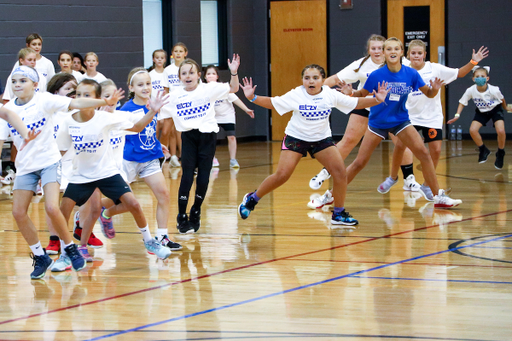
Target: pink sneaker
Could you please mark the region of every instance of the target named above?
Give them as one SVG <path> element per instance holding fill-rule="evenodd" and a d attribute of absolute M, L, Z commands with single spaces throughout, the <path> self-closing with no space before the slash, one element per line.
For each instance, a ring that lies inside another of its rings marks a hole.
<path fill-rule="evenodd" d="M 115 230 L 113 225 L 112 218 L 107 219 L 103 217 L 103 212 L 106 210 L 103 206 L 99 219 L 98 219 L 102 227 L 102 231 L 104 236 L 109 239 L 111 239 L 115 237 Z"/>
<path fill-rule="evenodd" d="M 79 245 L 78 250 L 80 254 L 84 259 L 87 262 L 93 262 L 93 258 L 92 257 L 88 252 L 87 246 L 80 246 Z"/>

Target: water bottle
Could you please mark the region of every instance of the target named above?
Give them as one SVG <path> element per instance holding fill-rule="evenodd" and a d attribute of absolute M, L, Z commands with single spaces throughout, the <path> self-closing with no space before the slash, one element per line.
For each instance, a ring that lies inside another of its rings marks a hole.
<path fill-rule="evenodd" d="M 460 124 L 457 129 L 457 134 L 456 136 L 457 140 L 462 140 L 462 128 Z"/>
<path fill-rule="evenodd" d="M 456 138 L 456 130 L 455 125 L 453 125 L 451 126 L 450 135 L 450 140 L 455 140 Z"/>

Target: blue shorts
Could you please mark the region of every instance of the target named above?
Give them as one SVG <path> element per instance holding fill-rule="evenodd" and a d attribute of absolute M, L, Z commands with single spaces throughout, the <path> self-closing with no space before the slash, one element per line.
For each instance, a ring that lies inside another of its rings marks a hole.
<path fill-rule="evenodd" d="M 411 123 L 408 119 L 408 121 L 402 123 L 396 126 L 391 128 L 382 129 L 371 127 L 369 124 L 368 128 L 371 132 L 380 137 L 383 139 L 387 138 L 389 133 L 391 133 L 395 135 L 399 134 L 402 130 L 411 125 Z"/>
<path fill-rule="evenodd" d="M 41 180 L 41 187 L 43 187 L 49 183 L 56 182 L 60 184 L 61 180 L 61 162 L 59 161 L 43 169 L 19 176 L 16 176 L 14 183 L 13 190 L 25 190 L 32 191 L 36 193 L 38 181 Z"/>

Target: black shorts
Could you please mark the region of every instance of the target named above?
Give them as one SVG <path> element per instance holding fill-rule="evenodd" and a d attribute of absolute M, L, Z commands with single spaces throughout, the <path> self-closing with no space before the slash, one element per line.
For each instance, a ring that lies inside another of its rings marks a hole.
<path fill-rule="evenodd" d="M 500 120 L 504 120 L 504 116 L 503 109 L 500 104 L 499 106 L 494 107 L 491 111 L 483 113 L 478 109 L 475 110 L 475 115 L 472 121 L 476 121 L 480 123 L 485 127 L 488 122 L 488 121 L 492 119 L 494 127 L 495 122 Z"/>
<path fill-rule="evenodd" d="M 233 123 L 219 123 L 218 126 L 224 130 L 227 136 L 235 136 L 235 124 Z"/>
<path fill-rule="evenodd" d="M 309 153 L 313 159 L 315 154 L 329 147 L 336 145 L 332 137 L 329 137 L 322 140 L 313 142 L 309 142 L 298 139 L 291 136 L 286 135 L 283 140 L 282 146 L 282 150 L 290 150 L 302 154 L 304 158 Z"/>
<path fill-rule="evenodd" d="M 86 203 L 97 187 L 107 198 L 113 200 L 116 205 L 120 203 L 120 197 L 126 193 L 131 192 L 129 185 L 124 181 L 120 174 L 118 174 L 111 177 L 87 183 L 79 184 L 73 183 L 69 183 L 63 196 L 75 201 L 77 206 L 81 206 Z"/>
<path fill-rule="evenodd" d="M 415 125 L 416 130 L 423 136 L 425 144 L 434 141 L 442 140 L 442 129 L 430 128 L 422 126 L 417 126 Z"/>
<path fill-rule="evenodd" d="M 349 113 L 350 115 L 353 114 L 361 116 L 368 118 L 370 112 L 368 110 L 364 109 L 355 109 Z"/>

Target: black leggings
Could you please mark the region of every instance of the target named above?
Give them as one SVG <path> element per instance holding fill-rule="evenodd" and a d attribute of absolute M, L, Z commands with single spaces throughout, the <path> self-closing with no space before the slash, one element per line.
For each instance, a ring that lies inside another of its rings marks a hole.
<path fill-rule="evenodd" d="M 196 195 L 193 209 L 199 210 L 207 192 L 212 164 L 216 149 L 216 133 L 203 133 L 198 130 L 192 130 L 182 133 L 182 156 L 181 160 L 182 172 L 182 176 L 178 194 L 179 214 L 185 214 L 189 198 L 190 191 L 194 180 L 194 172 L 197 167 L 198 171 L 196 181 Z"/>

